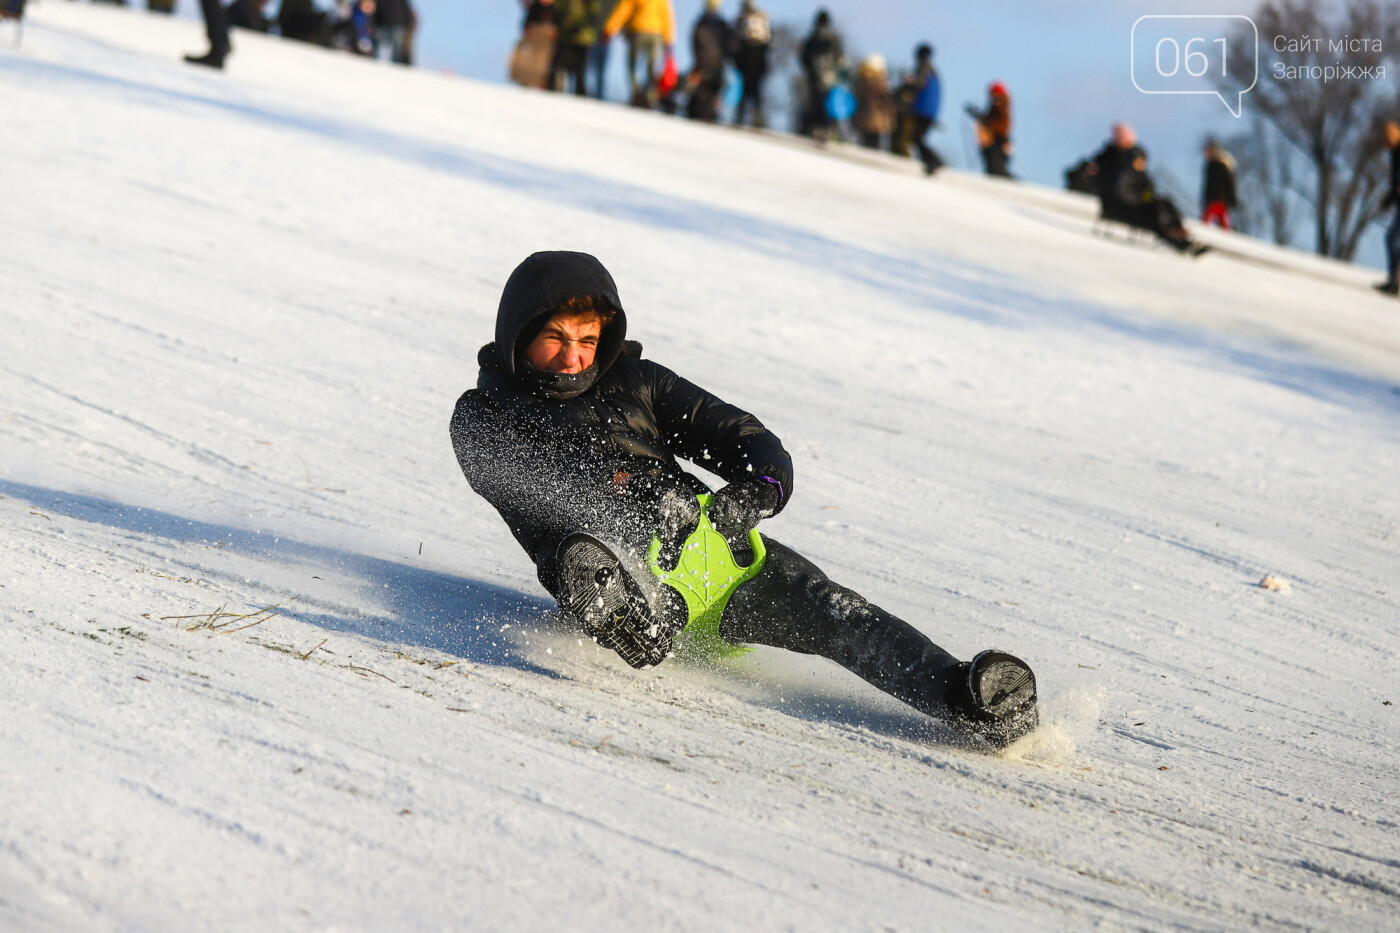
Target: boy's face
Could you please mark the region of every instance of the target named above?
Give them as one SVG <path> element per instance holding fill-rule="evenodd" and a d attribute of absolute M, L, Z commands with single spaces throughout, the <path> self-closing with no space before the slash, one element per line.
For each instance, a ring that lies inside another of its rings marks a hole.
<path fill-rule="evenodd" d="M 603 323 L 596 317 L 555 315 L 544 327 L 527 347 L 524 354 L 527 361 L 537 368 L 545 371 L 572 374 L 583 372 L 594 363 Z"/>
<path fill-rule="evenodd" d="M 1390 148 L 1395 148 L 1400 145 L 1400 125 L 1393 121 L 1389 121 L 1385 124 L 1383 134 L 1386 145 Z"/>

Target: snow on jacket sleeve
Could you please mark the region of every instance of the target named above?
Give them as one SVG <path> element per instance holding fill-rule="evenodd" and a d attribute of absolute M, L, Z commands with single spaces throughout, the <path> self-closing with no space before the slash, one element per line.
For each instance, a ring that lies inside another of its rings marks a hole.
<path fill-rule="evenodd" d="M 597 473 L 579 467 L 587 454 L 545 427 L 535 430 L 515 412 L 504 409 L 484 393 L 473 389 L 459 398 L 449 429 L 456 458 L 472 489 L 496 509 L 536 565 L 543 585 L 554 593 L 554 557 L 559 541 L 574 531 L 617 527 L 625 517 L 615 513 L 620 506 Z"/>
<path fill-rule="evenodd" d="M 753 415 L 724 401 L 662 366 L 650 361 L 640 361 L 645 368 L 651 404 L 663 442 L 673 453 L 731 482 L 737 482 L 766 475 L 780 483 L 782 495 L 779 511 L 787 503 L 793 488 L 792 460 L 780 440 Z"/>

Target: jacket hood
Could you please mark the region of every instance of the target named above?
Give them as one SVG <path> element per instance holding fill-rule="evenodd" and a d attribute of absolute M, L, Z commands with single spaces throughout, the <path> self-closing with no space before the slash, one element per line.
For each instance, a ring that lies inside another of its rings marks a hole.
<path fill-rule="evenodd" d="M 498 364 L 507 380 L 528 389 L 534 373 L 523 372 L 520 354 L 526 340 L 533 339 L 555 309 L 571 298 L 598 295 L 616 312 L 613 321 L 604 328 L 592 368 L 593 380 L 607 372 L 616 360 L 626 336 L 626 317 L 613 279 L 598 259 L 586 253 L 565 251 L 533 253 L 514 270 L 503 289 L 496 322 L 494 346 Z"/>

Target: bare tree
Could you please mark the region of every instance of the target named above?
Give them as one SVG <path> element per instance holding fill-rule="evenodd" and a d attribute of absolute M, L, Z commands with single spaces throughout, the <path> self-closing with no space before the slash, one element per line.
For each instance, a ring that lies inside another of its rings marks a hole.
<path fill-rule="evenodd" d="M 1224 147 L 1237 159 L 1238 205 L 1235 211 L 1237 227 L 1244 233 L 1267 238 L 1280 245 L 1291 246 L 1300 211 L 1308 210 L 1308 205 L 1302 201 L 1299 192 L 1303 186 L 1298 164 L 1300 157 L 1295 147 L 1283 139 L 1270 122 L 1257 114 L 1252 115 L 1250 129 L 1224 141 Z"/>
<path fill-rule="evenodd" d="M 1318 3 L 1301 0 L 1266 0 L 1254 14 L 1259 36 L 1258 81 L 1245 104 L 1277 132 L 1280 142 L 1295 151 L 1302 163 L 1291 179 L 1251 179 L 1255 184 L 1290 185 L 1312 208 L 1316 253 L 1351 259 L 1364 232 L 1381 214 L 1380 196 L 1385 186 L 1384 148 L 1378 130 L 1382 116 L 1395 113 L 1400 103 L 1393 80 L 1379 79 L 1400 69 L 1400 2 L 1396 0 L 1334 0 Z M 1222 90 L 1240 92 L 1254 74 L 1252 31 L 1242 31 L 1231 44 L 1227 73 L 1215 79 Z M 1249 173 L 1260 173 L 1268 160 L 1254 160 L 1246 166 Z M 1282 157 L 1271 166 L 1281 170 L 1290 163 Z"/>

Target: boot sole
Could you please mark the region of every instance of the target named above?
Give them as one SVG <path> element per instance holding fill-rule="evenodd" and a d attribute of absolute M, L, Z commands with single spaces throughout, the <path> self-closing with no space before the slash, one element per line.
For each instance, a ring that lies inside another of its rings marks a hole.
<path fill-rule="evenodd" d="M 975 732 L 990 744 L 1003 748 L 1035 729 L 1039 723 L 1035 675 L 1027 664 L 1015 657 L 1003 652 L 990 650 L 979 653 L 969 664 L 968 683 L 973 705 L 972 721 Z"/>

